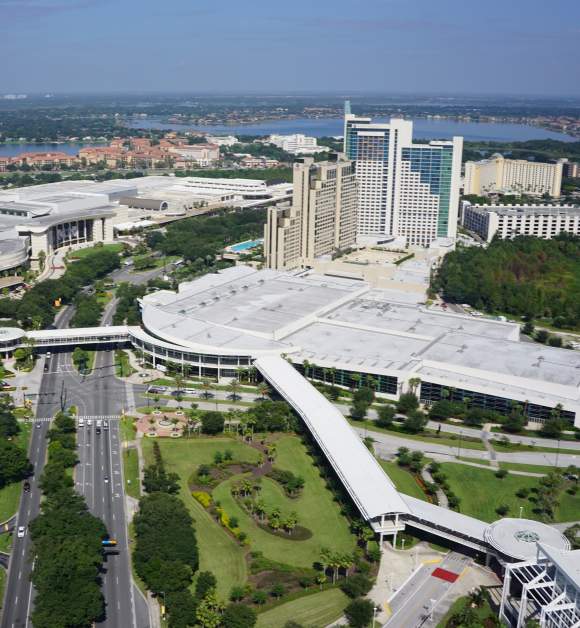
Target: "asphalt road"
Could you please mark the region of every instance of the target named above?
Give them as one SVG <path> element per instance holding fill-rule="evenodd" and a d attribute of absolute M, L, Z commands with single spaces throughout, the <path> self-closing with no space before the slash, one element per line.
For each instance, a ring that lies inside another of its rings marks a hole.
<path fill-rule="evenodd" d="M 112 537 L 118 540 L 118 555 L 108 556 L 104 564 L 103 587 L 106 603 L 106 617 L 97 625 L 104 628 L 148 628 L 150 624 L 147 603 L 131 582 L 130 559 L 126 529 L 124 491 L 118 419 L 109 420 L 110 428 L 107 434 L 103 432 L 99 441 L 95 441 L 95 418 L 93 418 L 93 433 L 89 435 L 81 428 L 78 433 L 80 463 L 75 471 L 78 490 L 85 496 L 92 512 L 103 519 Z M 114 377 L 113 352 L 97 352 L 92 375 L 80 376 L 73 367 L 70 353 L 54 353 L 47 361 L 49 370 L 44 373 L 39 394 L 36 417 L 44 420 L 36 422 L 41 426 L 33 429 L 30 447 L 30 458 L 35 467 L 35 475 L 31 480 L 31 492 L 22 495 L 17 525 L 26 525 L 39 514 L 40 495 L 36 480 L 41 475 L 46 453 L 46 436 L 50 418 L 63 407 L 77 406 L 79 416 L 88 417 L 104 416 L 118 417 L 126 402 L 126 384 Z M 28 533 L 24 539 L 14 539 L 6 592 L 4 612 L 0 628 L 27 628 L 32 625 L 28 619 L 34 596 L 30 580 L 32 565 L 29 559 L 30 544 Z M 104 475 L 108 475 L 110 482 L 104 483 Z"/>
<path fill-rule="evenodd" d="M 392 614 L 384 626 L 388 628 L 418 628 L 422 626 L 431 626 L 435 625 L 431 618 L 432 612 L 436 610 L 438 605 L 455 584 L 432 575 L 436 568 L 442 568 L 455 574 L 460 575 L 470 563 L 471 559 L 452 552 L 440 564 L 430 564 L 421 566 L 400 588 L 390 602 Z"/>
<path fill-rule="evenodd" d="M 31 626 L 29 618 L 33 596 L 33 588 L 29 578 L 33 567 L 29 556 L 31 544 L 28 532 L 28 524 L 39 514 L 41 494 L 38 484 L 44 466 L 46 454 L 46 438 L 49 427 L 49 422 L 38 422 L 39 427 L 33 427 L 29 448 L 29 457 L 34 466 L 34 475 L 30 479 L 31 488 L 30 492 L 22 492 L 17 518 L 16 526 L 26 526 L 26 536 L 20 540 L 15 534 L 13 541 L 4 600 L 1 628 L 23 628 Z M 45 400 L 52 399 L 52 392 L 54 385 L 54 376 L 44 375 L 41 385 L 37 416 L 44 415 L 45 409 Z"/>
<path fill-rule="evenodd" d="M 115 419 L 85 419 L 85 426 L 78 428 L 77 436 L 79 459 L 75 472 L 76 489 L 84 495 L 91 512 L 104 521 L 111 538 L 118 540 L 115 554 L 109 553 L 105 557 L 102 589 L 106 602 L 105 618 L 95 625 L 105 628 L 134 628 L 148 626 L 148 620 L 144 623 L 137 623 L 134 595 L 131 577 L 125 515 L 125 505 L 119 424 Z M 109 416 L 113 414 L 108 392 L 110 384 L 115 381 L 111 376 L 114 368 L 111 353 L 97 353 L 95 371 L 102 375 L 88 382 L 92 390 L 91 416 Z M 98 421 L 108 424 L 109 428 L 97 430 Z M 113 395 L 112 399 L 119 398 Z"/>

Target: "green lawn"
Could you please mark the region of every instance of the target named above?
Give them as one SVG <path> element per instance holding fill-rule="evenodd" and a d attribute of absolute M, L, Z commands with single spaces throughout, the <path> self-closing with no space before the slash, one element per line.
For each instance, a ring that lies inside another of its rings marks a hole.
<path fill-rule="evenodd" d="M 119 243 L 113 243 L 111 244 L 104 244 L 103 246 L 95 247 L 89 247 L 81 249 L 74 251 L 69 254 L 70 259 L 82 259 L 96 250 L 100 251 L 103 250 L 113 251 L 114 252 L 119 253 L 123 250 L 123 245 Z"/>
<path fill-rule="evenodd" d="M 259 615 L 257 624 L 257 628 L 282 628 L 289 621 L 293 621 L 310 628 L 324 628 L 338 619 L 342 614 L 349 601 L 348 597 L 338 589 L 331 589 L 285 603 Z"/>
<path fill-rule="evenodd" d="M 243 548 L 213 520 L 206 510 L 191 496 L 187 485 L 188 479 L 200 464 L 213 462 L 214 452 L 228 449 L 232 451 L 236 460 L 256 462 L 259 455 L 257 451 L 246 445 L 228 438 L 215 438 L 213 439 L 158 440 L 167 470 L 177 472 L 181 479 L 181 488 L 180 495 L 194 519 L 200 555 L 200 570 L 210 570 L 215 574 L 218 583 L 217 588 L 219 597 L 227 598 L 232 586 L 245 584 L 247 572 Z M 152 440 L 144 439 L 143 446 L 146 462 L 152 462 Z"/>
<path fill-rule="evenodd" d="M 493 471 L 454 463 L 443 463 L 440 468 L 447 476 L 451 490 L 461 499 L 460 512 L 476 517 L 484 521 L 492 522 L 500 518 L 495 511 L 497 507 L 504 504 L 510 507 L 507 517 L 519 517 L 519 507 L 523 505 L 523 517 L 533 519 L 539 519 L 538 515 L 533 512 L 534 504 L 526 498 L 518 498 L 515 493 L 520 488 L 532 489 L 538 485 L 539 478 L 509 475 L 502 479 L 497 478 Z M 555 521 L 567 521 L 576 520 L 580 511 L 580 496 L 571 496 L 563 492 L 560 498 L 560 505 L 556 513 Z"/>
<path fill-rule="evenodd" d="M 5 532 L 5 533 L 0 534 L 0 551 L 7 553 L 10 551 L 12 545 L 13 535 L 9 533 Z"/>
<path fill-rule="evenodd" d="M 275 463 L 276 467 L 289 470 L 305 478 L 305 486 L 300 496 L 294 499 L 287 498 L 278 484 L 266 477 L 263 478 L 260 499 L 264 501 L 268 510 L 279 507 L 283 517 L 294 511 L 298 514 L 298 524 L 308 528 L 312 533 L 312 537 L 302 541 L 296 541 L 275 536 L 260 528 L 254 521 L 238 504 L 231 495 L 230 488 L 238 476 L 220 484 L 213 492 L 214 499 L 220 502 L 228 514 L 236 516 L 239 520 L 241 529 L 248 534 L 252 548 L 261 551 L 265 557 L 275 561 L 299 567 L 312 567 L 313 563 L 318 557 L 322 548 L 327 547 L 342 553 L 352 552 L 355 548 L 355 542 L 347 524 L 331 494 L 325 487 L 317 468 L 313 463 L 300 440 L 294 436 L 284 436 L 277 441 L 278 454 Z"/>
<path fill-rule="evenodd" d="M 4 522 L 17 512 L 20 496 L 22 483 L 18 482 L 6 486 L 0 490 L 0 522 Z M 31 423 L 20 423 L 21 431 L 16 437 L 15 442 L 22 448 L 27 450 L 31 431 Z"/>
<path fill-rule="evenodd" d="M 554 471 L 554 467 L 537 465 L 531 465 L 514 463 L 506 462 L 499 462 L 499 466 L 504 469 L 518 471 L 546 474 L 552 471 Z"/>
<path fill-rule="evenodd" d="M 131 448 L 123 450 L 124 479 L 125 483 L 125 489 L 128 495 L 137 499 L 141 497 L 140 489 L 138 459 L 138 454 L 136 448 Z"/>
<path fill-rule="evenodd" d="M 366 428 L 371 431 L 389 434 L 400 438 L 448 446 L 454 448 L 459 452 L 466 449 L 479 450 L 485 450 L 483 443 L 478 439 L 468 440 L 466 436 L 460 440 L 449 435 L 441 436 L 437 436 L 435 431 L 430 430 L 421 435 L 408 433 L 403 431 L 383 428 L 376 426 L 375 422 L 371 420 L 359 421 L 349 420 L 350 424 L 355 427 Z"/>
<path fill-rule="evenodd" d="M 135 422 L 135 418 L 127 416 L 122 418 L 119 423 L 121 438 L 125 441 L 130 441 L 135 439 L 136 433 Z"/>
<path fill-rule="evenodd" d="M 96 351 L 85 349 L 85 351 L 88 355 L 88 360 L 86 364 L 86 368 L 84 374 L 89 375 L 93 371 L 95 360 L 96 355 Z M 80 372 L 80 365 L 75 362 L 73 356 L 73 362 L 76 369 Z"/>
<path fill-rule="evenodd" d="M 412 474 L 394 462 L 379 460 L 382 467 L 393 482 L 398 490 L 403 493 L 422 500 L 427 501 L 427 497 L 416 481 Z"/>
<path fill-rule="evenodd" d="M 499 452 L 533 452 L 556 453 L 567 454 L 576 455 L 580 454 L 580 449 L 568 449 L 561 447 L 558 451 L 558 448 L 554 448 L 537 446 L 532 446 L 515 443 L 505 444 L 500 441 L 493 439 L 491 443 L 494 449 Z"/>

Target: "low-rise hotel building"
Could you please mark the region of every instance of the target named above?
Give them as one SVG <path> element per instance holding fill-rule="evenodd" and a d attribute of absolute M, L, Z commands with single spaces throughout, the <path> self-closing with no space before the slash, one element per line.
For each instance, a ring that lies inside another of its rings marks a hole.
<path fill-rule="evenodd" d="M 568 233 L 574 235 L 580 235 L 580 207 L 571 205 L 482 205 L 463 203 L 461 220 L 464 227 L 477 234 L 488 243 L 495 237 L 503 239 L 510 239 L 521 235 L 538 237 L 544 239 L 550 239 L 561 233 Z"/>

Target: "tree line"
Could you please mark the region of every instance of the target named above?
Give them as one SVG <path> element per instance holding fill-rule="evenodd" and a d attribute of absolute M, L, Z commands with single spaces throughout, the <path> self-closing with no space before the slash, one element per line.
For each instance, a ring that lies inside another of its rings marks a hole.
<path fill-rule="evenodd" d="M 31 475 L 33 471 L 33 467 L 29 461 L 26 451 L 16 443 L 14 439 L 22 431 L 14 413 L 14 407 L 11 399 L 9 395 L 2 395 L 0 398 L 0 489 L 8 485 L 22 480 Z"/>
<path fill-rule="evenodd" d="M 26 329 L 34 329 L 45 328 L 53 322 L 56 301 L 60 300 L 62 304 L 69 304 L 77 300 L 81 288 L 108 274 L 120 266 L 119 256 L 113 251 L 97 248 L 79 260 L 69 265 L 63 276 L 57 279 L 49 279 L 36 284 L 27 292 L 20 301 L 7 298 L 0 299 L 0 317 L 11 319 Z"/>
<path fill-rule="evenodd" d="M 100 586 L 100 575 L 103 559 L 102 540 L 108 536 L 104 522 L 91 514 L 83 497 L 75 491 L 73 478 L 67 471 L 77 463 L 75 418 L 65 412 L 57 413 L 49 433 L 48 462 L 39 483 L 44 495 L 41 514 L 29 525 L 35 559 L 32 578 L 36 593 L 32 622 L 36 628 L 63 628 L 73 626 L 80 628 L 87 628 L 104 616 L 104 601 Z"/>
<path fill-rule="evenodd" d="M 562 234 L 553 239 L 542 239 L 526 236 L 518 237 L 512 240 L 493 240 L 488 248 L 472 247 L 461 247 L 445 256 L 440 268 L 430 284 L 432 292 L 441 294 L 446 301 L 467 304 L 490 313 L 505 313 L 523 317 L 527 320 L 544 319 L 559 328 L 579 329 L 580 322 L 580 237 Z"/>

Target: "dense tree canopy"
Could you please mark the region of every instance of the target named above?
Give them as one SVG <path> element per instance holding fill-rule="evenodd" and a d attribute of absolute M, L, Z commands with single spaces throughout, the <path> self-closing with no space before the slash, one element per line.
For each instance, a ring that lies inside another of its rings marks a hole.
<path fill-rule="evenodd" d="M 206 260 L 209 265 L 213 264 L 215 255 L 227 245 L 258 237 L 262 237 L 265 220 L 265 209 L 254 209 L 241 212 L 224 213 L 217 216 L 188 218 L 168 225 L 165 235 L 160 238 L 157 234 L 149 243 L 167 255 L 179 255 L 190 261 L 201 259 Z"/>
<path fill-rule="evenodd" d="M 512 240 L 494 240 L 488 248 L 470 247 L 460 247 L 446 256 L 437 275 L 432 282 L 432 288 L 449 301 L 468 304 L 491 313 L 503 312 L 530 318 L 546 318 L 557 327 L 580 328 L 580 237 L 561 235 L 551 240 L 545 240 L 533 237 L 519 237 Z"/>
<path fill-rule="evenodd" d="M 191 517 L 180 499 L 167 493 L 157 492 L 140 499 L 140 509 L 134 520 L 137 543 L 134 556 L 135 568 L 151 590 L 157 593 L 168 590 L 168 582 L 175 586 L 172 591 L 184 589 L 188 586 L 198 566 L 198 556 L 197 543 Z M 160 574 L 166 581 L 164 585 Z"/>
<path fill-rule="evenodd" d="M 70 265 L 64 275 L 58 279 L 49 279 L 41 282 L 32 287 L 23 297 L 20 301 L 6 298 L 0 300 L 0 316 L 17 320 L 25 327 L 33 327 L 38 324 L 43 327 L 52 323 L 54 315 L 54 303 L 58 298 L 63 303 L 71 303 L 77 298 L 80 288 L 105 275 L 119 267 L 120 263 L 118 255 L 110 250 L 96 248 L 80 260 Z"/>

